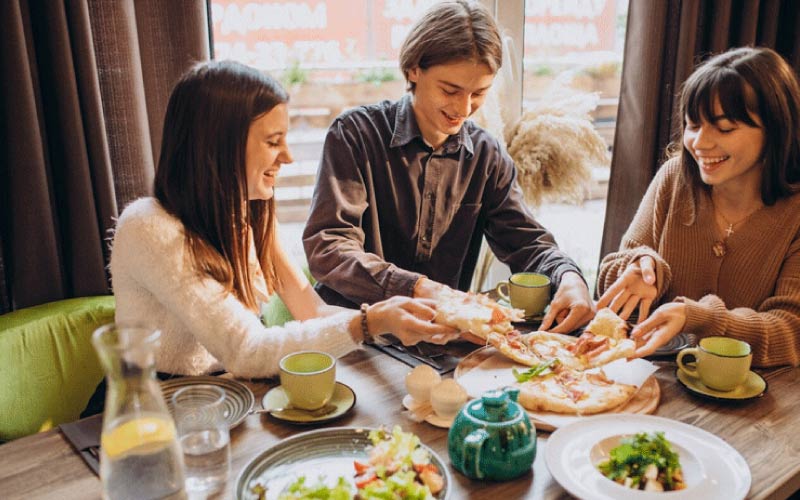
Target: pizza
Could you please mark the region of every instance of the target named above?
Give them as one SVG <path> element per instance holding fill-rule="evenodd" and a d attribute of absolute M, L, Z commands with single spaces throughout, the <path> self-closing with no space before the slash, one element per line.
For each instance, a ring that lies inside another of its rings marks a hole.
<path fill-rule="evenodd" d="M 543 371 L 540 366 L 532 368 L 528 372 L 516 373 L 518 381 L 516 385 L 520 390 L 518 402 L 529 411 L 540 411 L 580 415 L 589 415 L 611 410 L 627 402 L 637 390 L 636 386 L 614 382 L 609 379 L 601 369 L 586 371 L 571 369 L 556 361 L 552 361 Z"/>
<path fill-rule="evenodd" d="M 597 335 L 619 340 L 628 338 L 628 333 L 629 327 L 628 323 L 607 307 L 597 311 L 596 315 L 588 325 L 585 330 Z"/>
<path fill-rule="evenodd" d="M 635 341 L 627 338 L 617 339 L 595 334 L 587 330 L 570 346 L 570 351 L 583 362 L 586 367 L 594 367 L 601 366 L 617 359 L 634 357 L 636 348 Z"/>
<path fill-rule="evenodd" d="M 601 310 L 578 338 L 567 335 L 542 331 L 533 332 L 528 334 L 504 335 L 493 335 L 487 338 L 488 343 L 495 347 L 501 354 L 519 363 L 530 366 L 553 359 L 559 359 L 564 366 L 578 370 L 601 366 L 617 359 L 635 357 L 636 343 L 627 337 L 628 324 L 609 309 L 605 308 Z"/>
<path fill-rule="evenodd" d="M 512 321 L 524 321 L 524 310 L 502 306 L 485 295 L 463 292 L 450 289 L 442 292 L 436 300 L 436 315 L 433 320 L 435 323 L 447 325 L 473 334 L 485 340 L 488 339 L 489 334 L 494 333 L 505 335 L 513 331 Z"/>
<path fill-rule="evenodd" d="M 577 338 L 567 335 L 542 331 L 536 331 L 523 335 L 522 341 L 527 345 L 528 349 L 544 362 L 554 359 L 558 359 L 562 365 L 575 370 L 583 370 L 588 367 L 582 359 L 571 351 L 571 347 L 577 342 Z"/>
<path fill-rule="evenodd" d="M 528 345 L 523 339 L 523 336 L 517 329 L 507 334 L 502 334 L 495 332 L 491 332 L 488 336 L 487 343 L 499 351 L 502 355 L 518 363 L 528 366 L 534 366 L 546 361 L 532 351 Z"/>

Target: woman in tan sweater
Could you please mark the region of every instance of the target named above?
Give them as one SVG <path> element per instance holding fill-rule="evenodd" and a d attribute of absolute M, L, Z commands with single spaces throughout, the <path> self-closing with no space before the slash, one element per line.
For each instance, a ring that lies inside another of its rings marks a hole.
<path fill-rule="evenodd" d="M 792 68 L 774 51 L 762 48 L 737 48 L 711 58 L 696 69 L 683 86 L 679 109 L 683 118 L 683 148 L 658 171 L 621 243 L 620 250 L 603 258 L 597 286 L 602 295 L 597 308 L 608 306 L 626 319 L 638 306 L 639 322 L 630 335 L 639 342 L 638 356 L 648 355 L 683 330 L 702 337 L 716 335 L 732 336 L 751 344 L 754 366 L 800 365 L 800 157 L 800 87 Z M 661 304 L 650 314 L 652 304 Z"/>

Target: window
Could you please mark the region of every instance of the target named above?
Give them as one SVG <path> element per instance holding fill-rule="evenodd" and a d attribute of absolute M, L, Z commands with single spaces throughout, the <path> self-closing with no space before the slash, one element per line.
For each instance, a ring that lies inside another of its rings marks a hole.
<path fill-rule="evenodd" d="M 314 186 L 314 181 L 326 129 L 338 114 L 351 107 L 401 97 L 405 91 L 405 82 L 398 68 L 398 51 L 411 25 L 430 5 L 442 0 L 210 0 L 215 59 L 235 59 L 264 71 L 282 82 L 291 95 L 289 143 L 296 162 L 282 168 L 275 193 L 279 206 L 280 238 L 285 249 L 299 263 L 305 262 L 301 236 Z"/>
<path fill-rule="evenodd" d="M 590 117 L 595 129 L 610 151 L 613 146 L 628 6 L 628 0 L 599 0 L 585 1 L 563 0 L 525 0 L 525 8 L 522 104 L 523 111 L 535 109 L 543 100 L 550 104 L 564 102 L 567 113 L 578 102 L 591 107 Z M 581 202 L 576 204 L 553 201 L 543 203 L 536 211 L 538 220 L 554 234 L 559 244 L 580 266 L 593 288 L 596 277 L 605 213 L 610 158 L 605 162 L 593 162 L 591 169 L 591 182 Z M 572 96 L 573 101 L 566 101 L 566 96 Z"/>
<path fill-rule="evenodd" d="M 289 140 L 296 162 L 283 168 L 276 191 L 283 246 L 301 264 L 305 259 L 301 239 L 325 131 L 333 118 L 348 107 L 401 97 L 406 86 L 398 67 L 398 50 L 410 26 L 435 0 L 211 0 L 215 58 L 235 59 L 268 72 L 281 81 L 291 94 L 291 128 Z M 511 47 L 522 48 L 521 54 L 511 54 L 509 83 L 519 98 L 502 98 L 503 114 L 507 124 L 548 98 L 547 89 L 553 82 L 578 94 L 600 92 L 598 106 L 591 112 L 591 123 L 610 147 L 613 143 L 627 6 L 627 0 L 481 0 L 495 12 Z M 592 183 L 579 204 L 548 201 L 535 209 L 538 219 L 554 233 L 561 247 L 577 261 L 593 285 L 604 222 L 608 162 L 592 165 Z M 484 282 L 485 286 L 507 277 L 508 269 L 496 264 Z"/>

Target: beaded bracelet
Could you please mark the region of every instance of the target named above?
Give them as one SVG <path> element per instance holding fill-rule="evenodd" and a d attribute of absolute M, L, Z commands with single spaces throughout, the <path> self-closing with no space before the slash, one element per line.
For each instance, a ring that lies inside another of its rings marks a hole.
<path fill-rule="evenodd" d="M 374 340 L 372 335 L 369 332 L 367 321 L 367 310 L 369 306 L 367 303 L 362 303 L 360 307 L 361 315 L 362 341 L 365 344 L 373 343 Z"/>

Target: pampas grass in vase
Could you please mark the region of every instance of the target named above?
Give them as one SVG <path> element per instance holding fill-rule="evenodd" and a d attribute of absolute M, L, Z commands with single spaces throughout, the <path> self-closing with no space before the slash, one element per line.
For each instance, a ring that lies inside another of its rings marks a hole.
<path fill-rule="evenodd" d="M 565 202 L 579 204 L 585 200 L 591 188 L 593 165 L 608 165 L 609 159 L 607 145 L 592 124 L 589 112 L 596 108 L 599 98 L 597 94 L 582 93 L 569 95 L 556 95 L 545 98 L 525 113 L 507 135 L 508 151 L 515 163 L 518 175 L 518 181 L 528 204 L 535 209 L 545 202 Z"/>
<path fill-rule="evenodd" d="M 522 115 L 515 125 L 506 131 L 504 139 L 517 170 L 517 178 L 527 203 L 534 213 L 543 202 L 563 202 L 579 204 L 585 200 L 590 192 L 592 179 L 592 166 L 609 164 L 609 155 L 606 143 L 593 126 L 589 113 L 595 109 L 600 97 L 595 93 L 577 93 L 557 79 L 540 101 Z M 495 258 L 484 239 L 472 283 L 471 290 L 478 292 L 483 290 L 484 283 Z"/>

